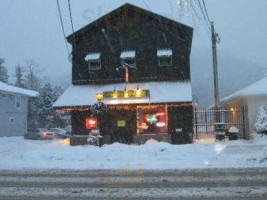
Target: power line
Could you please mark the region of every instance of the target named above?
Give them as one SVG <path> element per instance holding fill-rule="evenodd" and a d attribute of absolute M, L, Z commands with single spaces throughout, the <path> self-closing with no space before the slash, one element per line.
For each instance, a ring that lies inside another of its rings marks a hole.
<path fill-rule="evenodd" d="M 196 4 L 197 4 L 200 9 L 203 16 L 203 18 L 206 24 L 209 31 L 210 32 L 211 32 L 210 23 L 210 22 L 207 17 L 203 8 L 202 9 L 202 5 L 200 1 L 201 0 L 197 0 Z"/>
<path fill-rule="evenodd" d="M 181 40 L 181 38 L 174 33 L 169 30 L 166 26 L 167 25 L 164 25 L 159 17 L 155 16 L 155 17 L 162 26 L 163 27 L 164 27 L 166 31 L 172 35 L 174 37 Z M 149 11 L 153 13 L 153 12 L 146 2 L 145 0 L 142 0 L 143 2 L 146 6 Z M 184 34 L 184 35 L 187 39 L 191 39 L 186 35 L 188 34 Z M 185 33 L 184 30 L 183 33 Z"/>
<path fill-rule="evenodd" d="M 211 21 L 207 10 L 205 0 L 202 0 L 204 7 L 204 8 L 207 18 L 209 22 L 210 24 L 211 22 Z"/>
<path fill-rule="evenodd" d="M 59 15 L 61 26 L 62 31 L 63 35 L 66 48 L 68 55 L 70 53 L 67 42 L 66 37 L 65 28 L 64 30 L 63 20 L 61 12 L 60 3 L 59 5 L 59 0 L 57 0 L 57 6 L 59 14 Z"/>
<path fill-rule="evenodd" d="M 72 16 L 71 5 L 70 0 L 68 0 L 68 5 L 70 18 L 72 30 L 73 34 L 74 32 L 73 20 Z"/>

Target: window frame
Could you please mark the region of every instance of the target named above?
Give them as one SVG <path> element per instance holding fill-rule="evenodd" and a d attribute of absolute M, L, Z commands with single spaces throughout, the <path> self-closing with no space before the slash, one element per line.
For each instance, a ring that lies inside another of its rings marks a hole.
<path fill-rule="evenodd" d="M 157 50 L 158 66 L 161 67 L 172 67 L 173 65 L 173 53 L 171 49 L 159 49 Z M 169 56 L 168 54 L 164 55 L 159 55 L 159 51 L 165 51 L 163 50 L 171 51 L 171 53 Z M 164 64 L 166 63 L 165 61 L 163 65 L 163 61 L 160 60 L 162 59 L 170 59 L 168 63 L 169 64 Z"/>
<path fill-rule="evenodd" d="M 130 50 L 126 51 L 122 51 L 120 57 L 120 63 L 124 66 L 126 62 L 127 67 L 128 66 L 134 68 L 136 67 L 136 51 L 134 50 Z M 123 56 L 123 54 L 127 53 L 127 52 L 131 53 L 130 52 L 134 54 L 134 56 Z M 135 64 L 130 64 L 125 61 L 129 61 L 128 60 L 133 62 Z"/>
<path fill-rule="evenodd" d="M 89 71 L 97 71 L 101 70 L 102 66 L 101 65 L 101 59 L 99 58 L 100 59 L 96 59 L 88 60 L 88 67 Z M 91 63 L 98 63 L 98 67 L 94 67 L 94 68 L 91 67 Z"/>
<path fill-rule="evenodd" d="M 85 58 L 86 62 L 87 60 L 88 66 L 88 70 L 91 71 L 98 71 L 102 69 L 101 58 L 101 54 L 99 53 L 89 53 Z M 92 63 L 97 63 L 98 65 L 97 67 L 93 66 L 95 67 L 92 67 Z M 97 55 L 98 54 L 100 55 Z M 97 57 L 99 58 L 96 58 Z"/>

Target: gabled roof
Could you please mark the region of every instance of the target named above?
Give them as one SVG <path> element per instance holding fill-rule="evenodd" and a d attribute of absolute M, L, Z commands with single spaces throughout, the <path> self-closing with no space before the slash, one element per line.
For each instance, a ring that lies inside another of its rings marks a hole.
<path fill-rule="evenodd" d="M 8 85 L 0 81 L 0 93 L 1 91 L 9 93 L 18 94 L 25 96 L 32 97 L 36 97 L 40 94 L 38 92 L 31 90 L 20 88 L 14 86 Z"/>
<path fill-rule="evenodd" d="M 267 96 L 267 76 L 266 74 L 263 78 L 256 82 L 252 84 L 245 88 L 238 91 L 233 94 L 226 97 L 221 100 L 221 102 L 229 101 L 237 98 L 248 97 L 263 96 Z"/>
<path fill-rule="evenodd" d="M 172 23 L 181 28 L 186 29 L 192 32 L 193 30 L 193 28 L 191 27 L 176 21 L 163 16 L 152 12 L 134 5 L 127 3 L 110 12 L 106 14 L 94 21 L 80 29 L 75 32 L 75 33 L 68 36 L 67 37 L 68 42 L 72 43 L 71 42 L 73 39 L 74 38 L 83 32 L 89 29 L 95 25 L 102 23 L 107 17 L 112 16 L 121 11 L 124 9 L 130 9 L 137 10 L 141 12 L 145 13 L 150 16 L 154 18 L 163 23 Z"/>

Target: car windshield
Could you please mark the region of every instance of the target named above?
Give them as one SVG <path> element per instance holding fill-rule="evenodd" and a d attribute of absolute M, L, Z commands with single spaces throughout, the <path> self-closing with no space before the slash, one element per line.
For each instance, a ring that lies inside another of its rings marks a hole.
<path fill-rule="evenodd" d="M 47 129 L 42 128 L 38 129 L 40 132 L 48 132 L 50 130 Z"/>
<path fill-rule="evenodd" d="M 51 131 L 63 131 L 61 129 L 53 128 L 51 129 L 49 130 Z"/>

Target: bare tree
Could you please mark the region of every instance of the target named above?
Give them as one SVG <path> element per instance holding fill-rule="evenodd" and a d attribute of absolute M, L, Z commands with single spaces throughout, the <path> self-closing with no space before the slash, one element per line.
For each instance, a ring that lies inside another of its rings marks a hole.
<path fill-rule="evenodd" d="M 33 60 L 28 60 L 25 62 L 26 76 L 26 85 L 28 89 L 35 90 L 39 91 L 41 86 L 41 79 L 39 75 L 41 71 L 39 64 L 38 64 Z"/>

